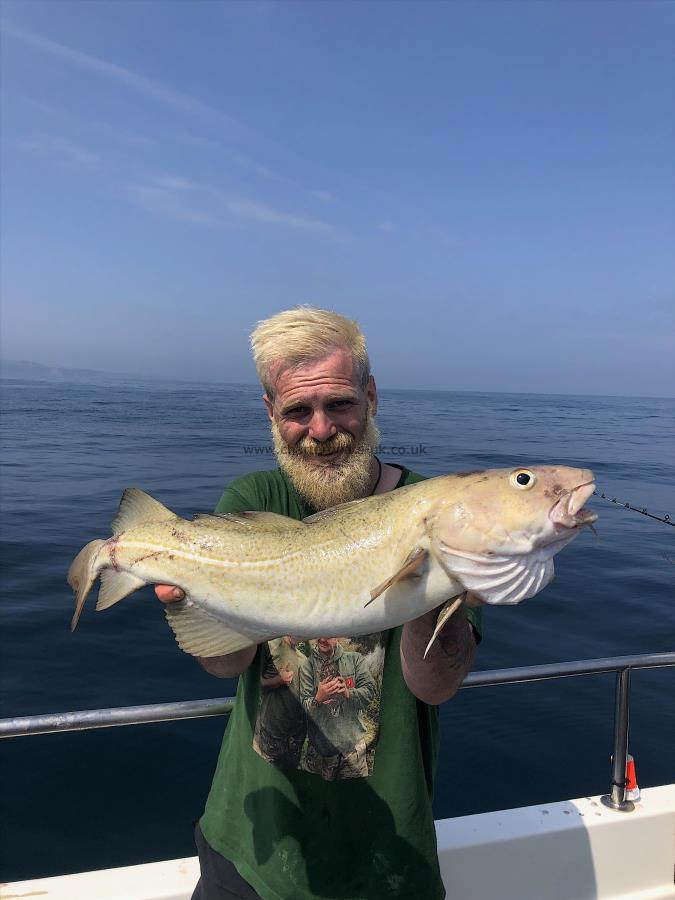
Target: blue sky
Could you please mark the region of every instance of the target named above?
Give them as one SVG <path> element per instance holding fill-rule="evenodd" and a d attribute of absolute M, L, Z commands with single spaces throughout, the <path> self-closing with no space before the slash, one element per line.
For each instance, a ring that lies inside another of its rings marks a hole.
<path fill-rule="evenodd" d="M 0 350 L 6 358 L 190 379 L 254 381 L 246 340 L 254 321 L 297 303 L 312 303 L 358 318 L 367 334 L 373 367 L 382 387 L 663 395 L 675 394 L 675 4 L 667 2 L 266 2 L 4 0 L 2 8 L 2 294 Z"/>

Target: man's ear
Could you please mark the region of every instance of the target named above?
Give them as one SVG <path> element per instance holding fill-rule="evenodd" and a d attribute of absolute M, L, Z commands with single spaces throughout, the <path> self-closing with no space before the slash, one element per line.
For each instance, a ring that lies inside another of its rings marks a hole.
<path fill-rule="evenodd" d="M 266 407 L 270 421 L 274 420 L 273 419 L 273 402 L 265 392 L 262 398 Z"/>
<path fill-rule="evenodd" d="M 374 416 L 377 411 L 378 401 L 376 384 L 372 374 L 369 378 L 366 390 L 367 396 L 369 402 L 372 415 Z"/>

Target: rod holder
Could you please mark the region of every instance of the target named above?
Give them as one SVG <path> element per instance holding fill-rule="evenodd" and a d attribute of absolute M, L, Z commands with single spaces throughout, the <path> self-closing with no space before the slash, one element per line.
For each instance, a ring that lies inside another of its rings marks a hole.
<path fill-rule="evenodd" d="M 631 800 L 626 799 L 626 772 L 629 720 L 630 672 L 630 668 L 618 670 L 616 680 L 614 731 L 614 744 L 610 790 L 609 794 L 601 797 L 601 802 L 606 806 L 617 811 L 630 812 L 634 810 L 635 806 Z"/>

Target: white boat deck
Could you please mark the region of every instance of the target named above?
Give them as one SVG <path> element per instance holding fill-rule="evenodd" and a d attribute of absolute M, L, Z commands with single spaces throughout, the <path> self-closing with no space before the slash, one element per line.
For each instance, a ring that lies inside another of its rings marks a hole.
<path fill-rule="evenodd" d="M 437 821 L 439 860 L 449 900 L 629 900 L 658 900 L 675 897 L 675 784 L 643 790 L 642 799 L 631 813 L 613 811 L 600 803 L 600 797 L 594 797 Z M 198 876 L 197 858 L 188 858 L 0 885 L 0 900 L 166 900 L 189 900 Z"/>
<path fill-rule="evenodd" d="M 437 821 L 440 864 L 449 900 L 615 900 L 656 900 L 660 898 L 675 898 L 674 870 L 675 862 L 675 784 L 643 790 L 641 800 L 630 813 L 611 810 L 594 797 Z"/>

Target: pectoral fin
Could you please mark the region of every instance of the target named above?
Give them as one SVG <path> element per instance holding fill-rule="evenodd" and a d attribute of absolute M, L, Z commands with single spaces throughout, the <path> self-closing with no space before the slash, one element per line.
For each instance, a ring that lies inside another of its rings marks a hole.
<path fill-rule="evenodd" d="M 435 629 L 422 657 L 425 658 L 438 635 L 446 623 L 459 607 L 462 603 L 466 595 L 463 593 L 455 597 L 450 599 L 443 605 L 439 613 Z"/>
<path fill-rule="evenodd" d="M 145 580 L 127 572 L 119 572 L 111 568 L 101 570 L 100 579 L 101 583 L 96 606 L 97 611 L 107 609 L 119 601 L 147 584 Z"/>
<path fill-rule="evenodd" d="M 165 610 L 167 620 L 174 632 L 178 643 L 182 650 L 194 656 L 211 657 L 226 655 L 259 643 L 256 639 L 237 633 L 210 614 L 186 600 L 180 602 L 167 604 Z"/>
<path fill-rule="evenodd" d="M 366 602 L 365 606 L 367 606 L 390 587 L 397 583 L 408 579 L 421 577 L 422 569 L 428 557 L 428 551 L 421 549 L 417 549 L 412 551 L 405 561 L 400 569 L 392 576 L 371 591 L 370 600 Z"/>

